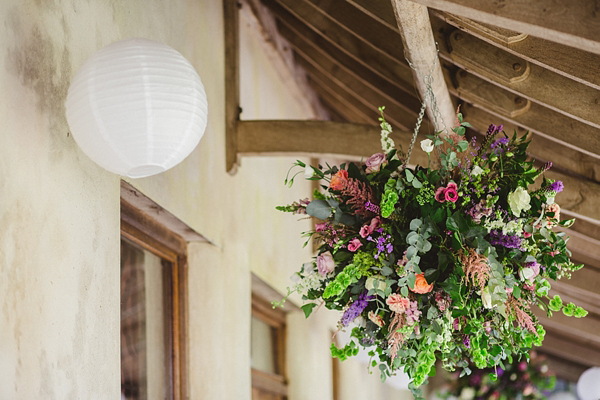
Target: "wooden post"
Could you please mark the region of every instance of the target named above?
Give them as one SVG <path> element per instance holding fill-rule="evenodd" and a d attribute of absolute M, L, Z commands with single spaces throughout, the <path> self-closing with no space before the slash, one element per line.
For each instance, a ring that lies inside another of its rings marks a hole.
<path fill-rule="evenodd" d="M 432 31 L 428 12 L 426 7 L 408 0 L 391 0 L 407 58 L 414 68 L 413 75 L 419 92 L 422 98 L 427 99 L 427 114 L 438 130 L 446 128 L 448 133 L 453 125 L 455 117 L 454 107 L 443 76 Z M 439 114 L 434 112 L 434 108 L 431 99 L 426 96 L 427 86 L 425 79 L 430 73 L 432 78 L 431 88 L 434 95 Z"/>
<path fill-rule="evenodd" d="M 239 90 L 239 8 L 237 0 L 223 0 L 224 20 L 225 54 L 225 108 L 226 152 L 226 170 L 231 174 L 235 174 L 238 166 L 237 145 L 237 126 L 239 119 L 240 107 Z"/>

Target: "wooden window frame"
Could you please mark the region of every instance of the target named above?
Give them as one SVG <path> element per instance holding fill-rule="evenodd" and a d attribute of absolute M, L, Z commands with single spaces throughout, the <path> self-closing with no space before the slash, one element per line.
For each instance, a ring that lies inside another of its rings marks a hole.
<path fill-rule="evenodd" d="M 121 221 L 120 226 L 121 238 L 126 240 L 138 246 L 171 263 L 170 287 L 164 291 L 171 296 L 171 308 L 167 315 L 169 325 L 167 331 L 171 341 L 171 346 L 167 361 L 168 381 L 168 395 L 170 400 L 183 400 L 189 398 L 188 388 L 187 329 L 187 242 L 180 236 L 174 233 L 158 222 L 126 201 L 121 197 Z"/>
<path fill-rule="evenodd" d="M 273 348 L 274 354 L 273 354 L 275 373 L 269 373 L 252 368 L 252 387 L 269 392 L 287 399 L 288 394 L 285 352 L 286 344 L 286 326 L 285 319 L 286 313 L 280 309 L 273 309 L 271 304 L 254 293 L 252 295 L 252 316 L 260 320 L 268 325 L 272 328 Z"/>

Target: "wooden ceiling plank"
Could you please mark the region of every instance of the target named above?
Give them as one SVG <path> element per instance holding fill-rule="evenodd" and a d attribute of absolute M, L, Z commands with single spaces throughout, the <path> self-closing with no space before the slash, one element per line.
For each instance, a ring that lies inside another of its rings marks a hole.
<path fill-rule="evenodd" d="M 451 39 L 452 47 L 449 53 L 441 49 L 440 54 L 446 59 L 456 65 L 490 82 L 539 104 L 587 124 L 600 128 L 600 91 L 560 75 L 534 64 L 530 65 L 530 71 L 526 79 L 512 82 L 504 82 L 490 74 L 489 70 L 498 68 L 498 62 L 497 57 L 478 56 L 503 51 L 467 33 L 461 32 L 453 35 L 460 35 L 462 39 L 458 41 Z M 520 65 L 525 68 L 525 61 L 521 60 L 520 62 L 506 65 L 506 69 L 512 68 L 516 65 Z M 444 40 L 438 36 L 438 41 Z M 577 92 L 577 96 L 572 95 Z"/>
<path fill-rule="evenodd" d="M 351 123 L 342 123 L 329 121 L 262 120 L 258 121 L 239 121 L 239 150 L 241 154 L 246 155 L 275 156 L 280 155 L 300 154 L 312 157 L 341 157 L 351 160 L 360 160 L 381 151 L 380 142 L 380 130 L 378 126 Z M 406 132 L 394 131 L 391 136 L 399 146 L 407 148 L 411 139 L 411 134 Z M 421 164 L 427 163 L 427 156 L 423 154 L 413 154 L 414 161 Z"/>
<path fill-rule="evenodd" d="M 531 310 L 537 317 L 546 330 L 586 345 L 600 349 L 600 335 L 597 334 L 600 332 L 600 319 L 596 318 L 592 313 L 583 318 L 578 318 L 565 316 L 562 312 L 554 312 L 552 317 L 548 318 L 545 312 L 536 307 Z"/>
<path fill-rule="evenodd" d="M 546 362 L 549 368 L 549 371 L 553 372 L 557 378 L 562 379 L 566 381 L 575 383 L 584 371 L 588 369 L 588 366 L 575 363 L 545 352 L 543 348 L 537 348 L 536 351 L 546 358 Z"/>
<path fill-rule="evenodd" d="M 543 344 L 540 350 L 544 352 L 578 364 L 590 367 L 596 365 L 600 365 L 600 348 L 592 348 L 554 334 L 549 333 L 545 336 Z"/>
<path fill-rule="evenodd" d="M 455 110 L 443 75 L 436 45 L 433 36 L 427 8 L 408 0 L 391 0 L 407 59 L 412 63 L 414 80 L 421 96 L 427 103 L 427 115 L 437 130 L 443 130 L 449 134 L 454 123 L 455 117 Z M 434 98 L 430 98 L 427 91 L 431 91 Z M 429 79 L 431 81 L 430 86 L 425 81 Z"/>
<path fill-rule="evenodd" d="M 600 66 L 600 55 L 587 52 L 561 44 L 552 42 L 532 36 L 528 36 L 522 40 L 510 43 L 504 43 L 489 35 L 472 23 L 473 21 L 447 13 L 431 10 L 433 15 L 462 30 L 478 38 L 501 48 L 518 57 L 591 87 L 600 90 L 600 76 L 597 69 L 589 66 Z"/>
<path fill-rule="evenodd" d="M 526 113 L 530 108 L 532 102 L 511 92 L 506 91 L 494 85 L 475 77 L 463 70 L 458 70 L 455 79 L 457 83 L 456 90 L 460 97 L 469 98 L 471 103 L 483 108 L 491 110 L 501 115 L 513 118 Z"/>
<path fill-rule="evenodd" d="M 600 21 L 595 2 L 558 2 L 550 0 L 531 1 L 527 0 L 518 0 L 495 2 L 484 0 L 414 0 L 422 5 L 465 17 L 476 21 L 535 36 L 600 55 L 600 43 L 597 38 L 600 31 Z"/>
<path fill-rule="evenodd" d="M 416 119 L 413 113 L 408 112 L 404 109 L 398 106 L 396 102 L 386 101 L 367 86 L 363 84 L 359 81 L 350 79 L 344 80 L 344 76 L 338 71 L 334 74 L 317 65 L 305 59 L 297 52 L 296 57 L 297 62 L 308 72 L 311 78 L 330 88 L 330 90 L 343 96 L 346 101 L 354 104 L 354 108 L 360 108 L 369 109 L 373 116 L 372 123 L 376 125 L 379 112 L 379 107 L 386 106 L 386 119 L 394 126 L 404 130 L 411 130 L 414 126 Z M 429 124 L 423 123 L 421 131 L 424 133 L 429 131 Z M 365 115 L 371 115 L 367 111 Z"/>
<path fill-rule="evenodd" d="M 597 182 L 600 181 L 600 163 L 598 158 L 582 152 L 570 147 L 557 145 L 555 141 L 549 139 L 547 135 L 539 135 L 536 129 L 532 137 L 533 139 L 528 150 L 532 157 L 544 161 L 552 161 L 555 165 L 572 171 L 586 178 Z M 502 123 L 506 132 L 512 134 L 515 130 L 520 134 L 526 133 L 526 128 L 497 114 L 491 114 L 487 111 L 478 107 L 465 103 L 461 108 L 466 120 L 481 130 L 491 123 L 497 124 Z M 469 99 L 463 97 L 462 100 L 469 101 Z M 531 126 L 536 126 L 533 124 L 527 124 Z M 555 133 L 562 135 L 562 132 Z M 564 125 L 558 124 L 559 127 Z"/>
<path fill-rule="evenodd" d="M 530 71 L 530 66 L 528 62 L 505 51 L 495 46 L 489 45 L 480 46 L 473 40 L 480 40 L 459 30 L 456 30 L 448 36 L 449 47 L 451 50 L 450 55 L 452 59 L 464 66 L 470 70 L 472 69 L 494 81 L 504 84 L 509 84 L 522 81 L 528 78 Z"/>
<path fill-rule="evenodd" d="M 334 75 L 335 77 L 348 83 L 354 81 L 358 85 L 365 86 L 371 91 L 375 92 L 382 100 L 386 104 L 394 103 L 416 117 L 419 111 L 421 103 L 415 97 L 408 95 L 405 91 L 401 90 L 396 86 L 387 84 L 385 80 L 374 74 L 368 69 L 359 64 L 354 66 L 360 69 L 354 70 L 350 67 L 337 61 L 333 56 L 295 32 L 282 22 L 279 26 L 279 31 L 282 36 L 286 38 L 296 52 L 301 55 L 304 59 L 308 60 Z"/>
<path fill-rule="evenodd" d="M 391 77 L 393 81 L 399 81 L 404 87 L 410 87 L 414 85 L 411 68 L 406 65 L 398 62 L 393 58 L 376 49 L 370 44 L 352 34 L 336 22 L 324 15 L 311 4 L 304 1 L 292 0 L 264 0 L 265 4 L 277 15 L 284 19 L 286 13 L 280 12 L 283 8 L 288 14 L 301 21 L 322 37 L 326 39 L 357 61 L 362 63 Z"/>
<path fill-rule="evenodd" d="M 527 108 L 527 112 L 510 114 L 502 111 L 500 107 L 492 105 L 499 100 L 513 98 L 515 102 L 520 101 L 525 104 L 525 98 L 514 96 L 509 92 L 475 75 L 462 71 L 460 71 L 457 79 L 458 87 L 450 89 L 466 101 L 486 109 L 493 114 L 498 114 L 531 131 L 545 135 L 571 145 L 578 151 L 592 153 L 596 155 L 600 154 L 600 129 L 595 128 L 533 103 Z"/>
<path fill-rule="evenodd" d="M 403 47 L 398 42 L 392 39 L 398 34 L 398 30 L 381 23 L 347 1 L 315 0 L 303 0 L 310 2 L 323 13 L 343 27 L 350 33 L 363 40 L 374 48 L 393 58 L 397 62 L 406 64 Z M 289 0 L 298 2 L 302 0 Z"/>
<path fill-rule="evenodd" d="M 320 81 L 310 74 L 309 79 L 312 83 L 314 89 L 327 102 L 333 106 L 335 110 L 347 119 L 347 121 L 362 124 L 375 125 L 374 120 L 370 115 L 369 110 L 365 112 L 364 104 L 357 104 L 357 102 L 344 95 Z"/>
<path fill-rule="evenodd" d="M 383 0 L 379 1 L 367 0 L 346 0 L 362 10 L 373 18 L 377 19 L 381 23 L 386 25 L 390 28 L 398 31 L 397 22 L 395 18 L 393 6 L 390 1 Z"/>
<path fill-rule="evenodd" d="M 288 36 L 298 36 L 304 41 L 320 49 L 341 65 L 370 81 L 375 86 L 388 88 L 394 91 L 398 90 L 402 91 L 407 95 L 413 97 L 412 103 L 420 103 L 416 98 L 416 91 L 412 78 L 409 84 L 398 79 L 397 67 L 393 65 L 386 65 L 381 69 L 376 68 L 376 65 L 368 63 L 364 60 L 359 60 L 350 54 L 347 49 L 343 49 L 338 46 L 316 32 L 297 18 L 283 7 L 271 0 L 264 0 L 270 5 L 271 9 L 277 16 L 279 23 L 279 28 L 282 34 L 288 33 Z"/>

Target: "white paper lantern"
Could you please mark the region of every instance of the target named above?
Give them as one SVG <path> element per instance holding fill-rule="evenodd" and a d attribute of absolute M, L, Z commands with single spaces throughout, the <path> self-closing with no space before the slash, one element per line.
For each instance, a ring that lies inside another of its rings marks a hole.
<path fill-rule="evenodd" d="M 207 124 L 207 101 L 203 85 L 193 66 L 179 52 L 164 44 L 145 39 L 135 38 L 113 43 L 100 50 L 84 63 L 72 81 L 67 95 L 66 108 L 67 120 L 74 138 L 85 154 L 102 167 L 112 172 L 134 178 L 150 176 L 164 171 L 176 165 L 189 155 L 200 141 Z"/>
<path fill-rule="evenodd" d="M 600 400 L 600 367 L 592 367 L 584 372 L 579 378 L 577 385 L 577 394 L 581 400 Z"/>

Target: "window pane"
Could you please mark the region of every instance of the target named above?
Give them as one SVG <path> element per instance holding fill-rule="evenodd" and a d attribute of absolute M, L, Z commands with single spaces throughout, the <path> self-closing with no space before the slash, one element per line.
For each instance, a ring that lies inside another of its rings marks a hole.
<path fill-rule="evenodd" d="M 252 317 L 251 324 L 251 364 L 252 368 L 271 373 L 276 373 L 274 355 L 274 328 L 259 319 Z"/>
<path fill-rule="evenodd" d="M 121 383 L 123 396 L 129 400 L 162 399 L 167 398 L 167 387 L 166 352 L 168 348 L 168 320 L 166 319 L 168 304 L 165 300 L 165 291 L 168 287 L 166 279 L 170 266 L 154 254 L 137 247 L 126 241 L 121 241 Z"/>

